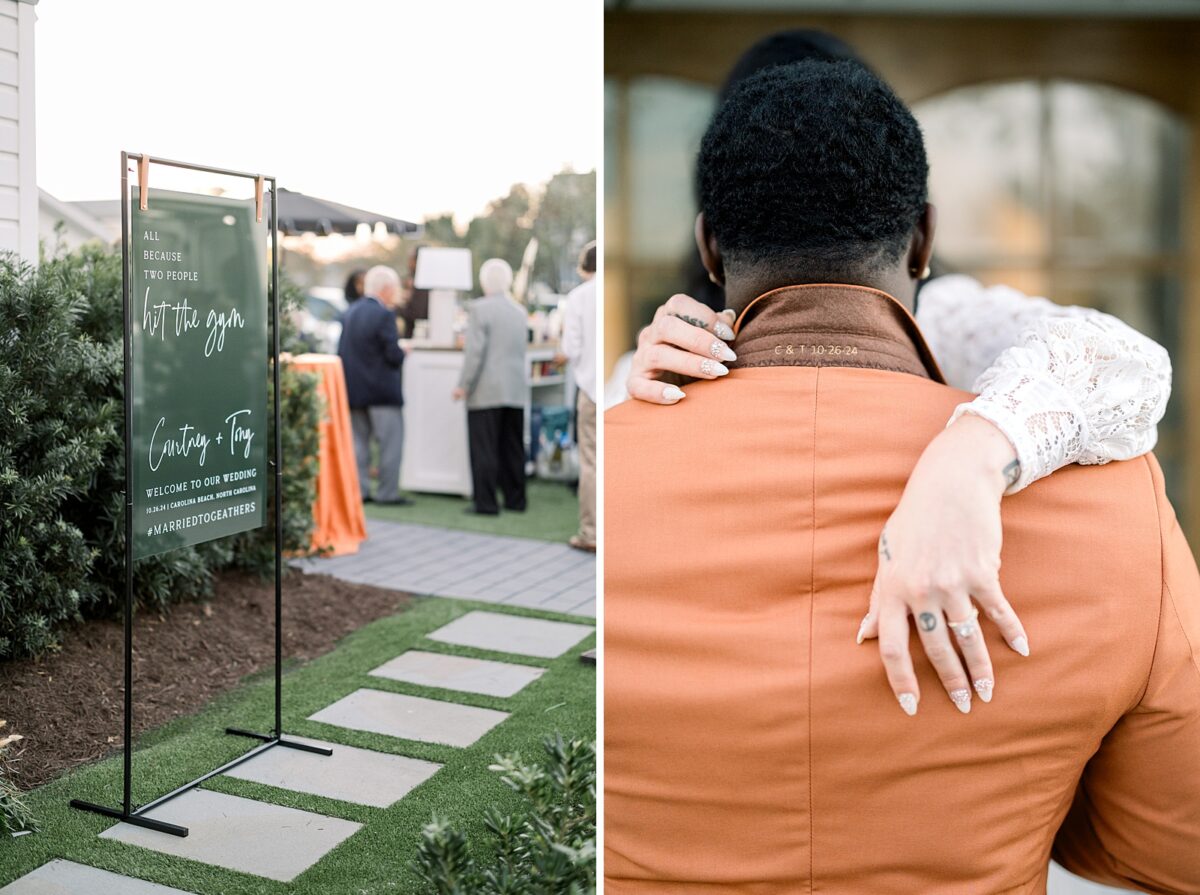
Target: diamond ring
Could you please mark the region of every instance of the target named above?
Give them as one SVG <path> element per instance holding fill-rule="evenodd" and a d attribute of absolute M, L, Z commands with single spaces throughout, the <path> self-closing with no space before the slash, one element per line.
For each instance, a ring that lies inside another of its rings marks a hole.
<path fill-rule="evenodd" d="M 979 630 L 977 620 L 979 613 L 978 608 L 973 606 L 971 612 L 967 618 L 961 621 L 957 622 L 947 620 L 948 625 L 960 639 L 965 640 L 974 636 Z"/>

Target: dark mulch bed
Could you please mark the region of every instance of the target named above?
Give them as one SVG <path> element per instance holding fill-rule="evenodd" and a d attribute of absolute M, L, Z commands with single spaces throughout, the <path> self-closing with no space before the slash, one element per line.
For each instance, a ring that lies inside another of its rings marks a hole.
<path fill-rule="evenodd" d="M 61 651 L 38 659 L 0 663 L 0 718 L 9 721 L 4 732 L 25 735 L 10 769 L 15 783 L 25 789 L 44 783 L 70 768 L 108 755 L 123 745 L 123 624 L 118 620 L 94 620 L 66 632 Z M 274 582 L 239 574 L 219 574 L 211 601 L 177 605 L 166 615 L 136 614 L 134 631 L 135 735 L 197 710 L 253 672 L 274 667 Z M 310 659 L 330 650 L 340 638 L 369 622 L 396 612 L 412 599 L 406 594 L 318 575 L 294 573 L 284 579 L 284 655 L 289 659 Z"/>

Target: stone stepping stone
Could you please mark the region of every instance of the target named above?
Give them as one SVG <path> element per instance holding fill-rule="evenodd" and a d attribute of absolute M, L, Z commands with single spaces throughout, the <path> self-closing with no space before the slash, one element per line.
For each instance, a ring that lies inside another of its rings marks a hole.
<path fill-rule="evenodd" d="M 283 882 L 289 882 L 316 863 L 326 854 L 360 829 L 361 824 L 295 809 L 196 788 L 147 813 L 150 818 L 189 827 L 190 835 L 184 838 L 120 823 L 100 834 L 101 838 L 112 839 L 173 855 Z"/>
<path fill-rule="evenodd" d="M 359 689 L 308 718 L 312 720 L 347 728 L 407 739 L 462 747 L 469 746 L 508 717 L 508 713 L 487 709 L 370 689 Z"/>
<path fill-rule="evenodd" d="M 178 889 L 136 879 L 65 860 L 56 859 L 38 868 L 0 889 L 0 895 L 102 895 L 187 895 L 191 894 Z"/>
<path fill-rule="evenodd" d="M 333 756 L 325 756 L 284 747 L 275 747 L 225 772 L 226 776 L 282 788 L 380 808 L 388 807 L 434 775 L 441 766 L 437 763 L 299 737 L 287 737 L 303 743 L 334 748 Z"/>
<path fill-rule="evenodd" d="M 501 697 L 512 696 L 543 674 L 545 669 L 466 657 L 412 650 L 404 653 L 370 672 L 371 675 L 414 684 Z"/>
<path fill-rule="evenodd" d="M 426 636 L 431 639 L 451 644 L 543 658 L 556 658 L 595 632 L 593 626 L 483 611 L 471 611 Z"/>

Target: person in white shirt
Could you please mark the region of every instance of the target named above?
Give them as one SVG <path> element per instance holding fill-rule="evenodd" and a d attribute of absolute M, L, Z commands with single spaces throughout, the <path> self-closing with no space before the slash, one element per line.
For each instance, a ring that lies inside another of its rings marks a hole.
<path fill-rule="evenodd" d="M 580 257 L 579 271 L 584 281 L 567 295 L 561 350 L 572 366 L 577 387 L 577 432 L 580 460 L 579 505 L 580 523 L 579 532 L 569 540 L 570 546 L 593 553 L 596 548 L 596 402 L 598 396 L 596 326 L 596 245 L 594 241 L 584 247 Z"/>

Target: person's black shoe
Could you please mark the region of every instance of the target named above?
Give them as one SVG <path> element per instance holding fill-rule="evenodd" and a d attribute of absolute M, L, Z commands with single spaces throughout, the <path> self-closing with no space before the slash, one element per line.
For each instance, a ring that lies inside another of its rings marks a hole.
<path fill-rule="evenodd" d="M 487 511 L 480 510 L 473 505 L 466 507 L 463 511 L 465 515 L 499 516 L 499 510 Z"/>
<path fill-rule="evenodd" d="M 399 497 L 391 500 L 382 500 L 376 499 L 373 502 L 383 506 L 407 506 L 412 505 L 414 501 L 406 497 Z"/>
<path fill-rule="evenodd" d="M 523 513 L 526 512 L 527 507 L 525 505 L 517 506 L 510 506 L 506 504 L 503 508 L 507 511 Z"/>
<path fill-rule="evenodd" d="M 362 496 L 362 503 L 364 504 L 375 503 L 375 499 L 370 495 Z"/>

